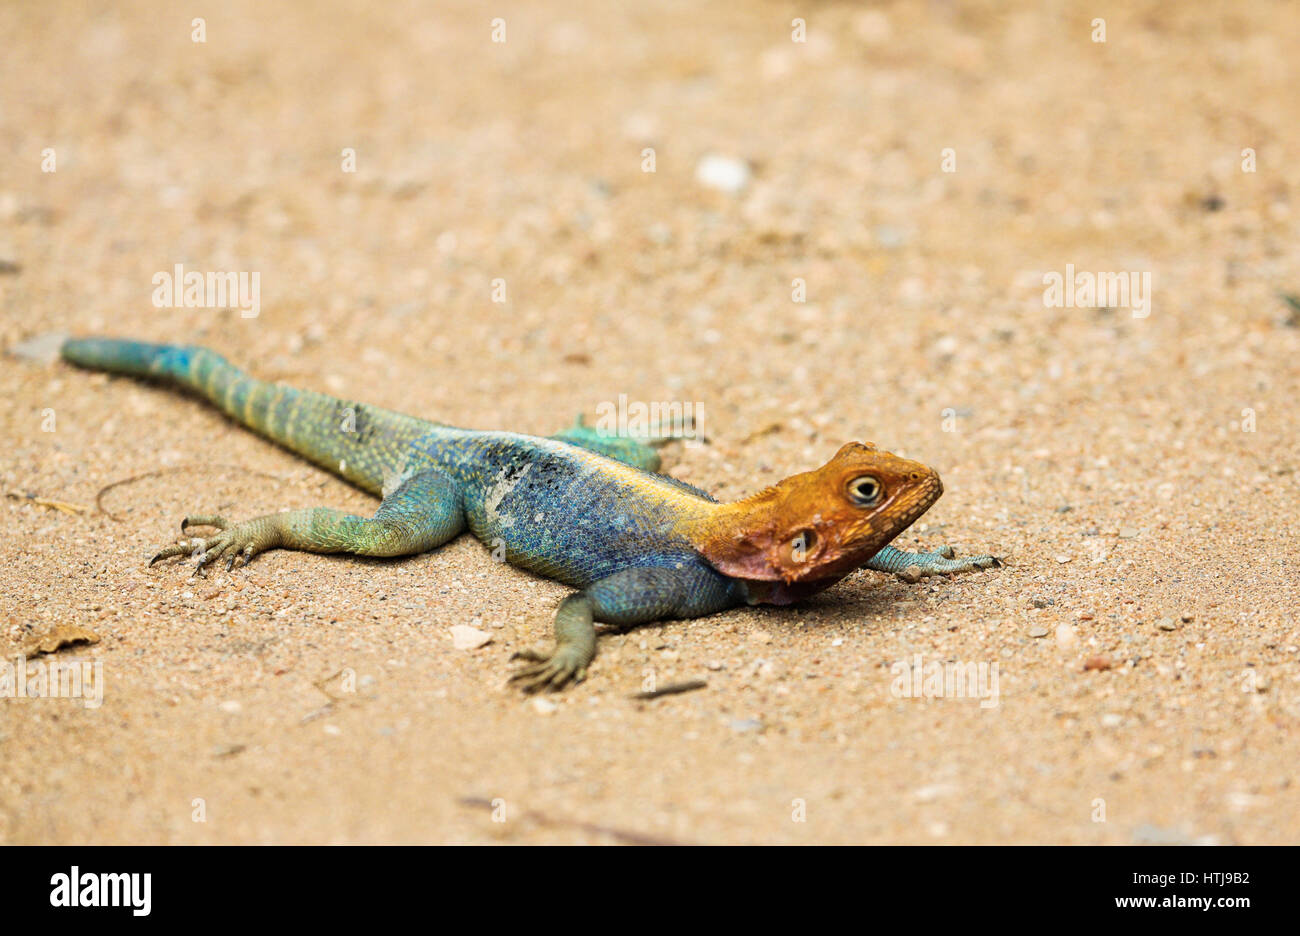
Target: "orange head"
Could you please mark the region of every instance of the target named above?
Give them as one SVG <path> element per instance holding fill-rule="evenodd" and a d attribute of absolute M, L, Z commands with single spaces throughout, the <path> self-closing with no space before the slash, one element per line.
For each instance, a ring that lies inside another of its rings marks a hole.
<path fill-rule="evenodd" d="M 925 512 L 943 492 L 938 474 L 926 465 L 877 450 L 871 443 L 848 443 L 822 468 L 793 476 L 756 495 L 736 503 L 720 505 L 716 513 L 690 533 L 693 545 L 718 571 L 749 584 L 750 601 L 786 603 L 829 586 L 861 566 Z"/>

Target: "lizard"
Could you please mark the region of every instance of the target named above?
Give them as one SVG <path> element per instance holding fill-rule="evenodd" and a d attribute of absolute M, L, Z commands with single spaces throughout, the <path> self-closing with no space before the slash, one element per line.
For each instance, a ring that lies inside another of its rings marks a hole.
<path fill-rule="evenodd" d="M 521 650 L 511 658 L 524 661 L 509 679 L 526 692 L 561 689 L 584 680 L 597 651 L 597 623 L 624 628 L 659 620 L 701 617 L 742 605 L 788 605 L 822 591 L 860 568 L 892 573 L 914 583 L 919 577 L 991 568 L 1002 564 L 994 554 L 957 558 L 949 546 L 930 552 L 908 552 L 889 545 L 941 496 L 943 485 L 934 469 L 863 442 L 845 443 L 823 467 L 796 474 L 737 502 L 720 502 L 704 490 L 661 472 L 657 447 L 631 435 L 611 434 L 581 421 L 552 437 L 463 429 L 250 376 L 209 348 L 109 338 L 69 338 L 61 345 L 62 358 L 82 367 L 159 381 L 197 393 L 234 420 L 382 500 L 371 518 L 323 506 L 278 512 L 236 523 L 214 514 L 190 514 L 181 521 L 182 536 L 199 527 L 216 533 L 163 547 L 148 563 L 194 553 L 197 572 L 225 557 L 227 571 L 272 548 L 390 558 L 433 550 L 467 529 L 512 564 L 576 589 L 561 600 L 554 618 L 554 643 L 550 651 Z"/>

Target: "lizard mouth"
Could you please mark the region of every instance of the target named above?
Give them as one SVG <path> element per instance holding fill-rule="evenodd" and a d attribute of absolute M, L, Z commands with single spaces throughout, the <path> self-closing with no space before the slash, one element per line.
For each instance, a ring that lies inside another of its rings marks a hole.
<path fill-rule="evenodd" d="M 736 579 L 742 590 L 744 599 L 749 605 L 767 604 L 784 606 L 794 604 L 829 587 L 839 581 L 840 576 L 822 579 L 813 579 L 789 582 L 778 580 Z"/>

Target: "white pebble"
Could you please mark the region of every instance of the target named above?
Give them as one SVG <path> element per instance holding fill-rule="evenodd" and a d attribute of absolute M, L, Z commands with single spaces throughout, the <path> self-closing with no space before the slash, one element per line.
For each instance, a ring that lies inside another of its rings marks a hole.
<path fill-rule="evenodd" d="M 487 645 L 492 639 L 492 635 L 476 628 L 465 625 L 456 625 L 450 628 L 454 649 L 463 650 L 472 650 Z"/>
<path fill-rule="evenodd" d="M 705 187 L 732 194 L 739 193 L 749 184 L 751 173 L 748 164 L 736 158 L 716 155 L 708 155 L 701 159 L 696 168 L 695 177 L 697 182 Z"/>

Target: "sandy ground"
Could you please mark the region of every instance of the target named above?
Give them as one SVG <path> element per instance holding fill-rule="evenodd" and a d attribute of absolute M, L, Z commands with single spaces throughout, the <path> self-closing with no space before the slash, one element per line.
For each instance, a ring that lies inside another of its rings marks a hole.
<path fill-rule="evenodd" d="M 8 355 L 0 365 L 2 489 L 92 507 L 70 515 L 22 498 L 0 500 L 0 646 L 9 662 L 26 641 L 62 624 L 89 628 L 102 639 L 40 659 L 102 662 L 104 700 L 0 699 L 0 842 L 1012 842 L 1295 842 L 1300 836 L 1300 666 L 1297 567 L 1299 316 L 1278 295 L 1300 291 L 1297 168 L 1300 11 L 1285 3 L 1132 4 L 1098 14 L 1096 4 L 904 3 L 878 5 L 679 2 L 646 7 L 569 0 L 541 4 L 209 4 L 205 44 L 192 41 L 191 13 L 163 3 L 27 3 L 0 7 L 2 348 L 54 331 L 209 344 L 258 374 L 462 425 L 548 433 L 618 397 L 700 403 L 709 444 L 668 449 L 671 473 L 731 498 L 826 461 L 844 441 L 864 438 L 937 467 L 946 495 L 899 543 L 1010 554 L 1006 569 L 914 585 L 864 571 L 797 609 L 747 609 L 605 637 L 588 683 L 539 705 L 504 687 L 512 650 L 544 644 L 562 587 L 498 565 L 470 538 L 399 562 L 272 552 L 232 575 L 144 565 L 186 513 L 220 510 L 238 518 L 321 503 L 369 513 L 375 502 L 188 399 L 151 386 Z M 153 306 L 153 275 L 174 266 L 260 273 L 261 311 Z M 1044 273 L 1150 272 L 1149 311 L 1046 305 Z M 894 664 L 918 659 L 997 672 L 997 698 L 902 697 Z M 695 173 L 709 154 L 748 164 L 738 191 L 712 190 Z M 694 679 L 708 688 L 646 703 L 629 697 L 644 686 Z M 492 634 L 485 648 L 456 650 L 449 630 L 464 623 Z M 506 42 L 493 44 L 490 15 L 506 18 Z M 791 41 L 793 17 L 807 19 L 806 42 Z"/>

